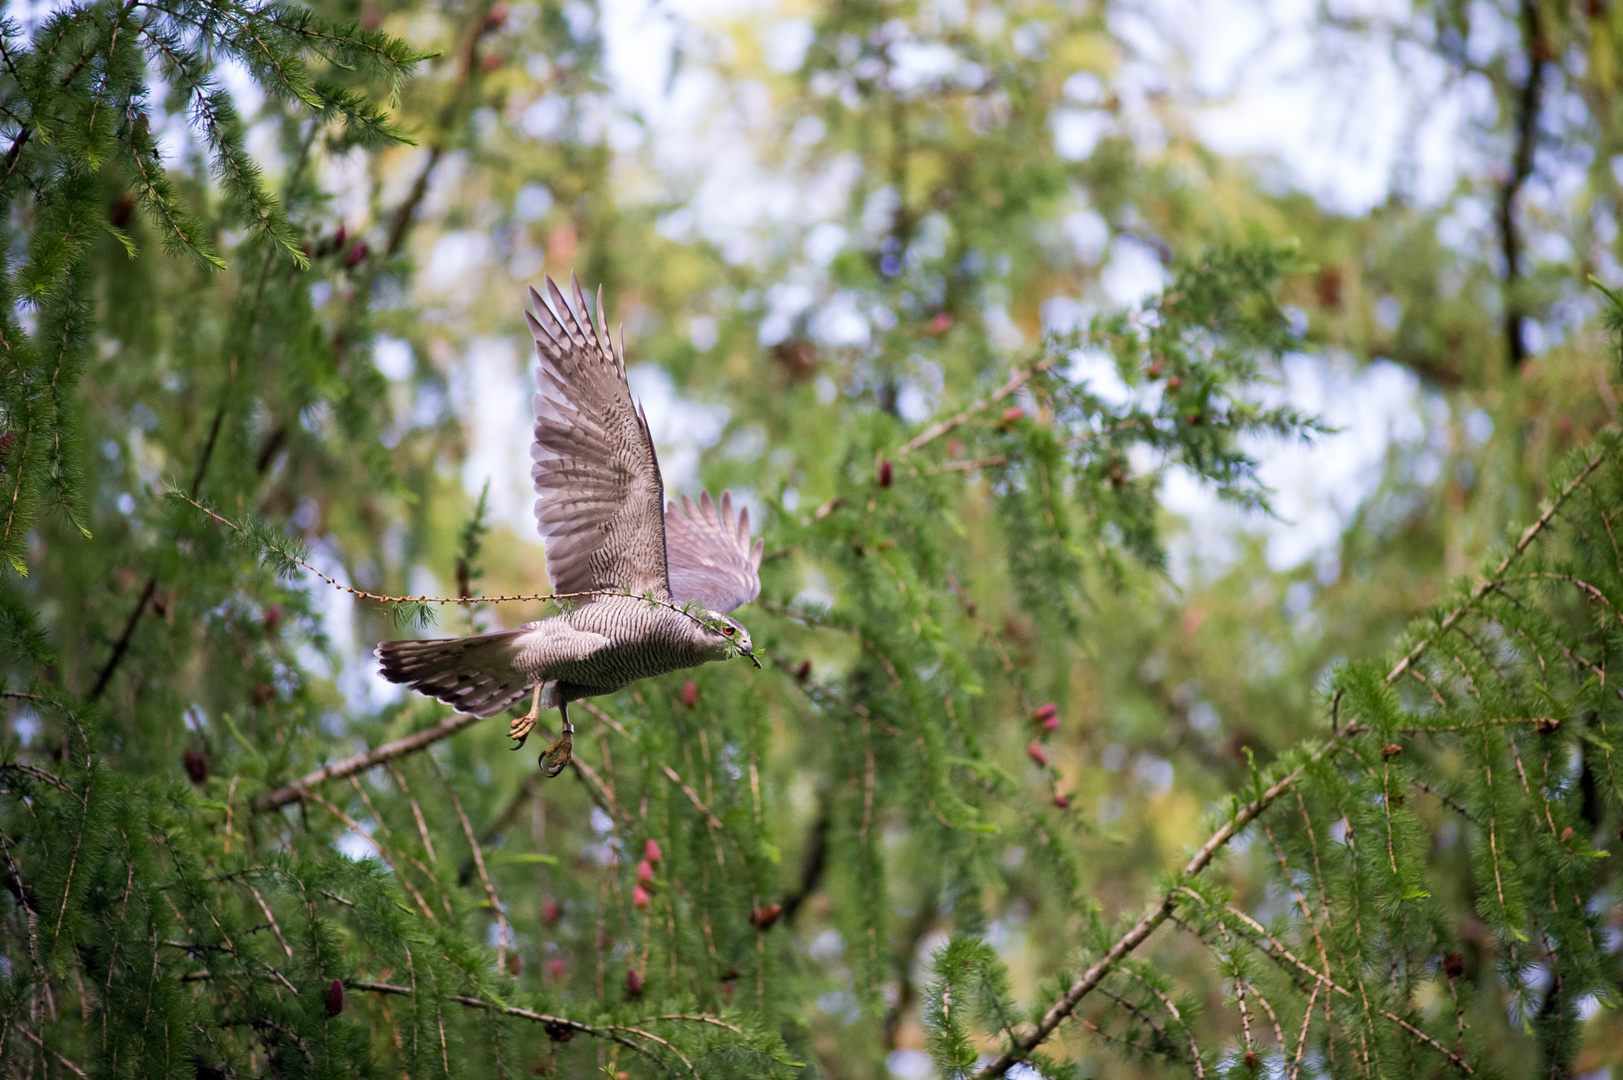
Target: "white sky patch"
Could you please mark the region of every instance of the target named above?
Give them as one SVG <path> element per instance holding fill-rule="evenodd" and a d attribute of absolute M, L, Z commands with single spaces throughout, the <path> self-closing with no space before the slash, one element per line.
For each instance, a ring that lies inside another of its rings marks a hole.
<path fill-rule="evenodd" d="M 1275 160 L 1284 165 L 1289 180 L 1335 211 L 1361 215 L 1382 200 L 1396 180 L 1421 204 L 1435 204 L 1447 196 L 1457 175 L 1475 164 L 1458 134 L 1467 114 L 1481 107 L 1470 84 L 1453 82 L 1444 64 L 1433 53 L 1411 44 L 1396 45 L 1379 34 L 1335 34 L 1313 27 L 1319 16 L 1315 0 L 1152 0 L 1131 11 L 1118 11 L 1111 24 L 1134 44 L 1141 64 L 1179 72 L 1206 105 L 1195 112 L 1195 128 L 1205 143 L 1221 154 Z M 1336 6 L 1339 17 L 1401 20 L 1408 5 L 1391 0 L 1354 0 Z"/>
<path fill-rule="evenodd" d="M 706 405 L 684 398 L 676 391 L 674 380 L 664 368 L 651 362 L 631 366 L 627 373 L 634 398 L 643 406 L 654 441 L 664 483 L 668 495 L 697 488 L 699 455 L 718 441 L 727 424 L 729 410 L 722 406 Z"/>
<path fill-rule="evenodd" d="M 1120 306 L 1131 306 L 1160 291 L 1168 280 L 1167 273 L 1156 254 L 1150 247 L 1134 237 L 1123 234 L 1118 236 L 1111 242 L 1109 259 L 1100 276 L 1102 288 L 1111 301 Z"/>
<path fill-rule="evenodd" d="M 372 649 L 375 644 L 357 639 L 354 597 L 301 569 L 298 579 L 310 595 L 313 614 L 327 636 L 339 664 L 335 682 L 347 705 L 345 715 L 368 715 L 402 698 L 404 688 L 388 682 L 378 672 Z M 316 569 L 344 585 L 352 584 L 332 537 L 324 537 L 311 546 L 308 560 Z M 307 646 L 301 650 L 301 661 L 319 657 Z M 327 670 L 328 664 L 322 659 L 314 670 Z"/>
<path fill-rule="evenodd" d="M 1417 377 L 1410 370 L 1383 360 L 1356 370 L 1349 361 L 1294 355 L 1285 359 L 1283 385 L 1266 397 L 1283 400 L 1342 430 L 1304 443 L 1273 440 L 1249 448 L 1259 461 L 1261 481 L 1276 492 L 1271 500 L 1277 519 L 1247 513 L 1219 501 L 1214 493 L 1181 468 L 1170 469 L 1162 493 L 1164 506 L 1189 521 L 1190 529 L 1169 544 L 1174 580 L 1186 585 L 1198 571 L 1203 577 L 1221 573 L 1239 552 L 1235 540 L 1242 533 L 1264 537 L 1267 562 L 1276 572 L 1291 569 L 1311 559 L 1334 558 L 1344 529 L 1381 480 L 1388 450 L 1394 445 L 1417 446 L 1426 439 L 1428 406 Z"/>
<path fill-rule="evenodd" d="M 506 523 L 517 536 L 529 542 L 540 543 L 533 517 L 534 494 L 530 476 L 533 417 L 531 401 L 535 387 L 530 349 L 520 350 L 512 338 L 488 337 L 473 339 L 465 354 L 454 360 L 447 374 L 452 406 L 465 434 L 467 453 L 463 466 L 463 485 L 474 496 L 490 481 L 489 503 L 492 519 Z"/>
<path fill-rule="evenodd" d="M 1070 356 L 1071 362 L 1064 373 L 1070 381 L 1084 385 L 1087 391 L 1097 396 L 1112 408 L 1121 408 L 1131 403 L 1136 395 L 1121 377 L 1115 358 L 1102 350 L 1088 348 L 1075 351 Z"/>

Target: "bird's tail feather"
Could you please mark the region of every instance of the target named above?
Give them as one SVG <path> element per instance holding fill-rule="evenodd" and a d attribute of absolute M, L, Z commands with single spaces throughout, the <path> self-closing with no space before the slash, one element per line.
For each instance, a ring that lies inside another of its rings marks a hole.
<path fill-rule="evenodd" d="M 376 650 L 383 676 L 392 682 L 401 683 L 477 717 L 489 717 L 509 709 L 527 693 L 534 683 L 514 666 L 521 648 L 518 639 L 529 631 L 523 629 L 459 638 L 381 642 Z"/>

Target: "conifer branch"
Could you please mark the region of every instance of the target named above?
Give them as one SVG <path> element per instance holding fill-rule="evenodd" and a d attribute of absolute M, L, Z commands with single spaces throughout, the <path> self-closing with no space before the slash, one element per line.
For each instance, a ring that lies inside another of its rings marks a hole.
<path fill-rule="evenodd" d="M 1494 571 L 1474 588 L 1464 601 L 1448 612 L 1437 625 L 1435 631 L 1422 637 L 1397 663 L 1387 675 L 1386 682 L 1389 686 L 1414 665 L 1436 639 L 1445 635 L 1485 597 L 1503 585 L 1506 572 L 1548 525 L 1568 498 L 1583 486 L 1584 481 L 1606 460 L 1607 453 L 1605 449 L 1587 458 L 1584 465 L 1562 488 L 1539 517 L 1527 526 L 1510 551 L 1506 553 Z"/>
<path fill-rule="evenodd" d="M 332 780 L 344 779 L 366 771 L 376 766 L 421 750 L 478 722 L 481 718 L 457 712 L 430 728 L 384 744 L 371 751 L 344 759 L 316 770 L 280 788 L 255 798 L 252 803 L 253 812 L 261 813 L 282 808 L 310 796 L 316 787 Z"/>
<path fill-rule="evenodd" d="M 1180 883 L 1166 890 L 1152 908 L 1106 950 L 1105 954 L 1078 977 L 1060 998 L 1051 1005 L 1033 1028 L 1017 1036 L 1008 1047 L 974 1074 L 977 1080 L 1004 1075 L 1010 1068 L 1026 1059 L 1122 961 L 1146 941 L 1172 914 L 1185 880 L 1199 876 L 1226 845 L 1304 777 L 1310 767 L 1327 758 L 1364 728 L 1352 723 L 1324 743 L 1252 801 L 1239 808 L 1197 851 L 1178 875 Z"/>
<path fill-rule="evenodd" d="M 485 1010 L 542 1025 L 554 1042 L 567 1042 L 576 1034 L 618 1043 L 668 1071 L 671 1067 L 656 1055 L 620 1032 L 632 1032 L 662 1043 L 657 1037 L 624 1025 L 608 1025 L 596 1026 L 582 1021 L 490 1001 L 466 995 L 452 994 L 447 998 L 470 1009 Z M 380 994 L 411 997 L 415 994 L 411 987 L 369 980 L 345 979 L 342 984 L 349 988 Z"/>
<path fill-rule="evenodd" d="M 513 937 L 501 900 L 486 868 L 479 839 L 476 835 L 453 785 L 437 761 L 430 754 L 428 761 L 443 782 L 472 853 L 472 858 L 498 925 L 499 933 L 497 956 L 497 970 L 505 969 L 508 943 Z"/>
<path fill-rule="evenodd" d="M 1350 999 L 1356 996 L 1353 991 L 1322 975 L 1295 955 L 1281 942 L 1256 920 L 1231 904 L 1226 904 L 1223 909 L 1226 914 L 1242 923 L 1258 937 L 1266 942 L 1265 954 L 1271 954 L 1279 961 L 1287 963 L 1309 978 L 1322 983 L 1327 989 Z M 1395 1024 L 1412 1036 L 1445 1056 L 1454 1067 L 1469 1077 L 1476 1073 L 1465 1060 L 1430 1036 L 1396 1014 L 1382 1008 L 1377 1010 L 1382 1017 Z M 1192 889 L 1181 890 L 1205 905 L 1210 903 Z"/>
<path fill-rule="evenodd" d="M 1000 1076 L 1038 1047 L 1121 960 L 1139 947 L 1171 914 L 1183 885 L 1165 891 L 1156 905 L 1122 936 L 1047 1010 L 1034 1029 L 1017 1037 L 1001 1054 L 975 1073 L 976 1078 Z M 1559 508 L 1606 459 L 1604 450 L 1589 457 L 1577 474 L 1567 482 L 1545 511 L 1528 527 L 1492 573 L 1438 623 L 1435 631 L 1423 637 L 1385 676 L 1384 685 L 1391 686 L 1425 653 L 1427 647 L 1457 624 L 1482 599 L 1503 585 L 1505 574 L 1555 516 Z M 1236 834 L 1297 783 L 1308 768 L 1340 748 L 1351 734 L 1364 730 L 1355 724 L 1343 728 L 1303 762 L 1231 818 L 1193 857 L 1179 876 L 1185 880 L 1198 875 Z M 1445 1054 L 1459 1068 L 1471 1075 L 1470 1067 L 1462 1059 L 1402 1019 L 1382 1010 L 1384 1016 Z M 1501 909 L 1506 911 L 1502 880 L 1498 876 L 1494 822 L 1490 819 L 1490 848 L 1494 849 L 1496 879 L 1499 883 Z M 1329 979 L 1302 965 L 1313 977 Z M 1333 982 L 1332 989 L 1353 996 Z"/>
<path fill-rule="evenodd" d="M 896 459 L 900 459 L 972 419 L 975 415 L 1015 394 L 1035 376 L 1052 367 L 1061 357 L 1048 355 L 1030 365 L 1015 369 L 1004 383 L 985 398 L 979 399 L 957 414 L 932 425 L 900 447 L 895 452 Z"/>
<path fill-rule="evenodd" d="M 680 603 L 660 599 L 650 594 L 636 594 L 624 589 L 593 589 L 564 592 L 468 597 L 446 597 L 423 595 L 384 595 L 352 587 L 321 571 L 307 560 L 296 547 L 257 524 L 249 529 L 223 516 L 193 497 L 171 488 L 164 494 L 191 506 L 223 525 L 263 554 L 268 553 L 275 562 L 277 571 L 285 575 L 294 567 L 304 570 L 331 587 L 355 597 L 386 605 L 399 605 L 408 608 L 425 608 L 429 605 L 466 605 L 471 599 L 483 604 L 555 601 L 594 597 L 634 597 L 654 607 L 664 608 L 680 614 L 700 625 L 705 625 L 704 619 L 695 612 L 693 602 Z"/>

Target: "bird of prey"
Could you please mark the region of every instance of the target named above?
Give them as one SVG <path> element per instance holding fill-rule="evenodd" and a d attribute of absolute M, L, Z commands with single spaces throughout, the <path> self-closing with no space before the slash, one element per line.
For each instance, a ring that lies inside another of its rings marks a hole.
<path fill-rule="evenodd" d="M 618 690 L 631 682 L 712 661 L 743 656 L 759 667 L 747 629 L 727 613 L 758 597 L 762 540 L 751 542 L 747 507 L 734 516 L 730 495 L 668 504 L 646 416 L 629 394 L 622 329 L 618 348 L 607 338 L 600 287 L 595 325 L 574 275 L 572 306 L 548 277 L 551 307 L 531 288 L 534 312 L 525 314 L 539 354 L 539 392 L 532 397 L 535 422 L 531 451 L 537 527 L 546 545 L 547 569 L 564 613 L 506 631 L 459 638 L 381 642 L 376 651 L 384 676 L 481 718 L 499 714 L 532 692 L 529 714 L 512 722 L 510 735 L 521 749 L 542 707 L 559 709 L 562 732 L 539 761 L 544 774 L 555 777 L 571 760 L 573 730 L 566 707 L 573 701 Z"/>

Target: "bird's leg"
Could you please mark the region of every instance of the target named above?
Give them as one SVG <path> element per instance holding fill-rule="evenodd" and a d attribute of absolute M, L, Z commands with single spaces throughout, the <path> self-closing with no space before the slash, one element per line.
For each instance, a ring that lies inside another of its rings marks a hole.
<path fill-rule="evenodd" d="M 555 777 L 567 767 L 572 759 L 572 738 L 574 730 L 567 716 L 567 702 L 561 702 L 559 706 L 562 731 L 557 741 L 551 745 L 540 758 L 538 763 L 544 775 L 550 778 Z"/>
<path fill-rule="evenodd" d="M 526 716 L 511 721 L 509 737 L 518 741 L 512 749 L 517 750 L 522 748 L 529 734 L 535 726 L 538 718 L 541 692 L 544 684 L 538 682 L 535 687 L 530 710 Z"/>

